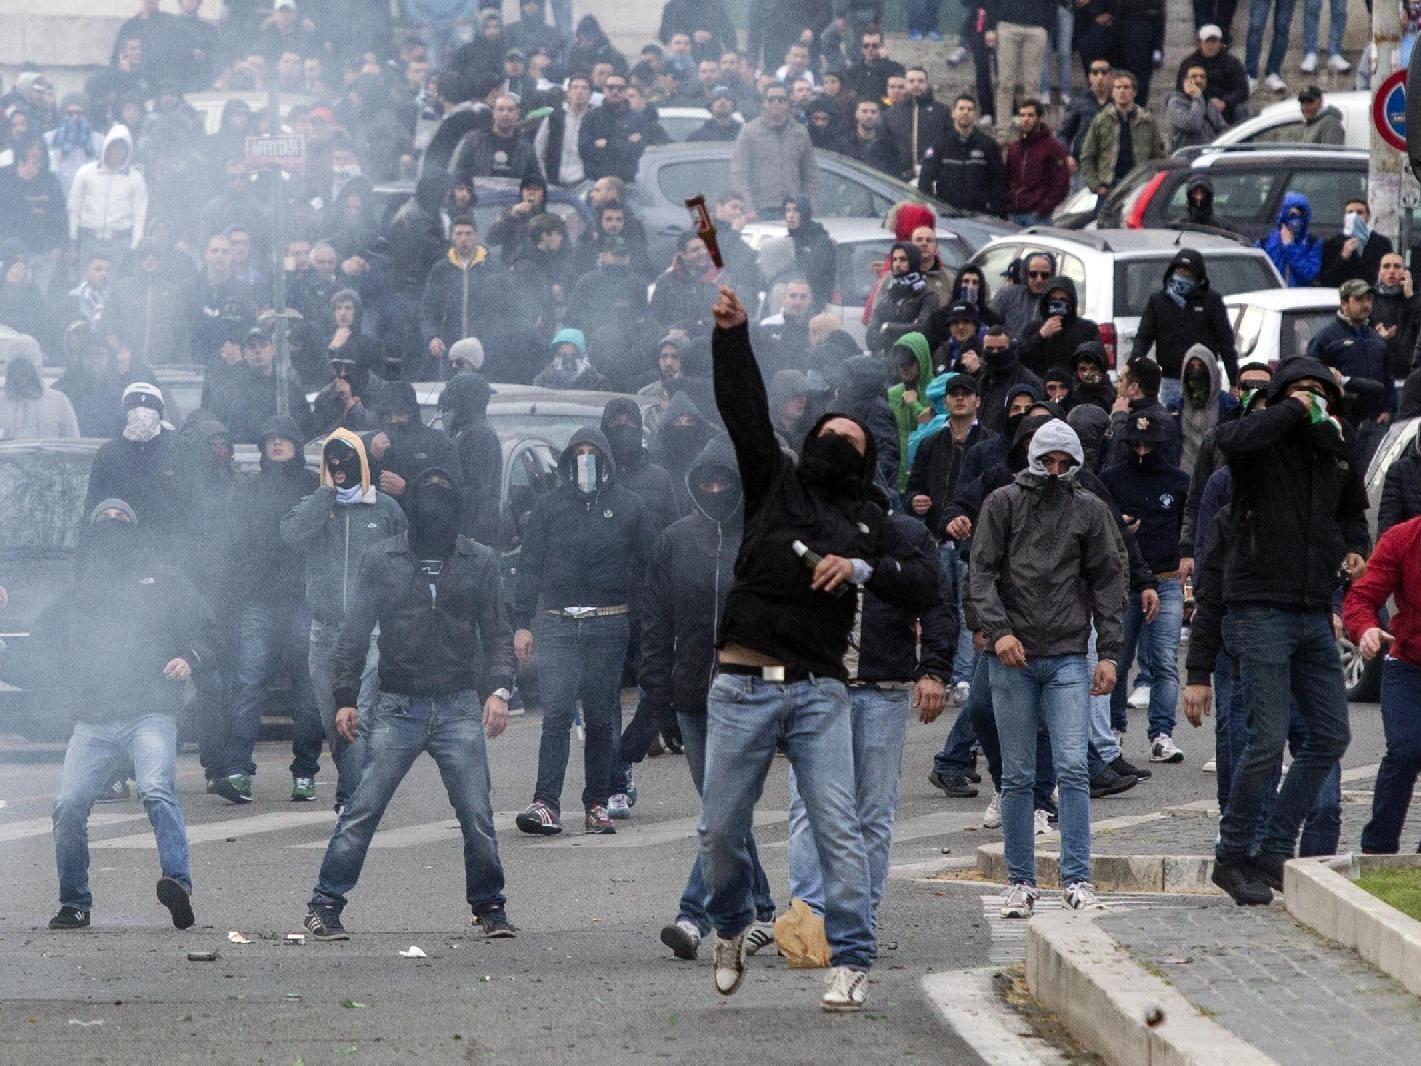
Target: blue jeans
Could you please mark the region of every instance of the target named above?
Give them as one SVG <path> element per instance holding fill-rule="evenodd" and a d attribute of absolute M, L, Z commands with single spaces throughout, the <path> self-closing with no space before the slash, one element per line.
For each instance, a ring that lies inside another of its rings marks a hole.
<path fill-rule="evenodd" d="M 1182 380 L 1177 377 L 1162 377 L 1161 381 L 1159 397 L 1160 404 L 1172 411 L 1178 411 L 1183 399 Z"/>
<path fill-rule="evenodd" d="M 1034 225 L 1049 225 L 1052 217 L 1048 214 L 1033 212 L 1017 212 L 1009 214 L 1009 221 L 1022 227 Z"/>
<path fill-rule="evenodd" d="M 468 690 L 446 696 L 416 698 L 381 691 L 366 740 L 368 751 L 366 767 L 336 827 L 325 854 L 310 906 L 343 909 L 360 875 L 373 836 L 394 793 L 421 752 L 428 752 L 436 763 L 462 831 L 467 900 L 475 915 L 504 906 L 504 875 L 497 849 L 481 702 L 476 691 Z"/>
<path fill-rule="evenodd" d="M 951 582 L 959 618 L 963 618 L 963 596 L 966 585 L 967 563 L 954 542 L 949 540 L 939 547 L 940 566 Z M 953 662 L 953 682 L 971 681 L 975 673 L 978 653 L 973 642 L 973 634 L 968 626 L 959 626 L 959 635 Z"/>
<path fill-rule="evenodd" d="M 333 655 L 340 630 L 340 625 L 311 619 L 308 665 L 310 679 L 323 730 L 329 743 L 332 760 L 336 765 L 338 776 L 335 801 L 337 805 L 345 803 L 354 792 L 366 761 L 365 743 L 378 694 L 378 629 L 371 639 L 357 700 L 359 726 L 354 744 L 345 741 L 335 729 L 335 714 Z"/>
<path fill-rule="evenodd" d="M 707 717 L 703 715 L 678 714 L 677 719 L 694 785 L 699 797 L 703 788 L 707 727 Z M 704 879 L 699 849 L 679 904 L 678 918 L 692 921 L 704 938 L 712 928 L 706 909 L 709 894 Z M 766 922 L 775 918 L 775 907 L 768 879 L 760 862 L 752 833 L 746 844 L 752 866 L 751 892 L 756 920 Z"/>
<path fill-rule="evenodd" d="M 1227 652 L 1221 651 L 1217 656 L 1213 678 L 1215 725 L 1216 796 L 1221 814 L 1227 806 L 1235 767 L 1239 764 L 1247 742 L 1248 732 L 1242 685 L 1235 675 L 1235 664 Z"/>
<path fill-rule="evenodd" d="M 1172 734 L 1175 727 L 1179 691 L 1178 658 L 1183 612 L 1183 590 L 1178 580 L 1166 579 L 1158 583 L 1159 610 L 1154 622 L 1146 622 L 1137 597 L 1132 597 L 1124 615 L 1124 641 L 1118 676 L 1122 682 L 1128 677 L 1138 644 L 1148 644 L 1152 669 L 1148 715 L 1148 734 L 1151 739 L 1161 734 Z M 1128 684 L 1118 684 L 1110 696 L 1112 717 L 1127 714 Z"/>
<path fill-rule="evenodd" d="M 720 673 L 715 677 L 708 695 L 708 727 L 700 835 L 703 870 L 710 892 L 707 909 L 712 925 L 723 938 L 735 937 L 751 924 L 751 863 L 748 848 L 754 811 L 777 747 L 784 749 L 797 776 L 821 866 L 825 873 L 825 928 L 833 965 L 869 970 L 876 953 L 869 893 L 868 865 L 857 815 L 850 700 L 843 682 L 822 677 L 794 683 L 770 683 L 755 677 Z"/>
<path fill-rule="evenodd" d="M 191 892 L 188 845 L 183 816 L 176 796 L 175 775 L 176 751 L 176 719 L 170 715 L 150 714 L 138 718 L 110 723 L 77 722 L 68 742 L 59 790 L 53 805 L 53 832 L 61 905 L 88 911 L 93 906 L 89 882 L 88 816 L 97 795 L 112 775 L 113 761 L 124 757 L 132 760 L 138 791 L 154 831 L 162 876 L 173 878 Z"/>
<path fill-rule="evenodd" d="M 1037 739 L 1043 724 L 1049 733 L 1059 794 L 1059 827 L 1061 835 L 1060 881 L 1063 886 L 1090 879 L 1090 807 L 1087 756 L 1089 725 L 1089 681 L 1085 654 L 1031 658 L 1023 668 L 1007 667 L 994 657 L 988 659 L 994 708 L 1002 754 L 1002 818 L 1008 876 L 1012 883 L 1036 884 L 1033 816 L 1031 794 L 1036 775 Z"/>
<path fill-rule="evenodd" d="M 1329 21 L 1328 52 L 1332 55 L 1341 55 L 1347 20 L 1347 0 L 1329 0 Z M 1303 24 L 1302 29 L 1304 54 L 1317 53 L 1322 0 L 1304 0 Z"/>
<path fill-rule="evenodd" d="M 1245 70 L 1250 77 L 1258 77 L 1265 23 L 1271 9 L 1273 13 L 1273 33 L 1268 53 L 1265 73 L 1278 74 L 1287 51 L 1295 0 L 1250 0 L 1248 25 L 1246 41 Z"/>
<path fill-rule="evenodd" d="M 1393 854 L 1398 851 L 1405 820 L 1421 764 L 1421 669 L 1394 658 L 1386 658 L 1382 663 L 1381 710 L 1386 741 L 1386 748 L 1377 776 L 1371 817 L 1362 834 L 1360 845 L 1363 852 L 1371 854 Z"/>
<path fill-rule="evenodd" d="M 1229 800 L 1221 819 L 1218 859 L 1237 862 L 1249 856 L 1257 823 L 1271 795 L 1289 733 L 1291 704 L 1295 699 L 1308 733 L 1296 755 L 1264 829 L 1259 851 L 1272 855 L 1293 856 L 1299 829 L 1350 740 L 1344 680 L 1327 611 L 1291 611 L 1259 605 L 1231 606 L 1224 620 L 1226 644 L 1239 663 L 1249 732 L 1248 742 L 1234 770 Z"/>
<path fill-rule="evenodd" d="M 1089 776 L 1093 781 L 1103 770 L 1121 756 L 1121 750 L 1111 727 L 1111 697 L 1091 695 L 1090 699 L 1090 727 L 1088 757 Z M 1097 635 L 1093 626 L 1087 656 L 1087 670 L 1092 677 L 1098 661 L 1096 647 Z"/>
<path fill-rule="evenodd" d="M 260 726 L 262 706 L 272 682 L 283 672 L 292 683 L 293 757 L 289 771 L 296 777 L 313 777 L 318 771 L 323 735 L 323 728 L 310 679 L 309 666 L 310 619 L 304 604 L 250 604 L 244 605 L 239 614 L 238 695 L 221 766 L 217 770 L 218 776 L 255 773 L 253 753 Z"/>
<path fill-rule="evenodd" d="M 1002 791 L 1002 753 L 994 711 L 989 669 L 989 663 L 995 657 L 984 653 L 978 658 L 978 672 L 973 681 L 968 703 L 968 709 L 987 764 L 989 775 L 997 792 Z M 1053 816 L 1057 813 L 1051 795 L 1056 785 L 1049 738 L 1043 727 L 1037 737 L 1035 786 L 1033 796 L 1033 808 L 1046 811 Z"/>
<path fill-rule="evenodd" d="M 857 816 L 868 862 L 870 903 L 875 923 L 878 907 L 885 890 L 895 813 L 898 801 L 902 756 L 911 709 L 911 690 L 895 690 L 850 686 L 852 730 Z M 800 898 L 817 912 L 823 913 L 824 888 L 822 871 L 796 775 L 790 774 L 790 835 L 788 845 L 789 888 L 791 896 Z"/>
<path fill-rule="evenodd" d="M 556 812 L 561 810 L 560 802 L 569 754 L 569 734 L 580 698 L 585 723 L 583 807 L 605 806 L 611 793 L 621 725 L 620 680 L 629 630 L 628 615 L 576 619 L 543 613 L 536 622 L 535 650 L 543 714 L 534 800 L 543 802 Z"/>

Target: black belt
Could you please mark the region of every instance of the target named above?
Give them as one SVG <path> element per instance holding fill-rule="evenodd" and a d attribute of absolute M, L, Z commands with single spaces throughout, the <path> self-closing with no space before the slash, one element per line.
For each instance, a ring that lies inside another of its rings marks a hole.
<path fill-rule="evenodd" d="M 736 663 L 718 662 L 716 669 L 718 673 L 739 676 L 752 676 L 768 682 L 779 683 L 791 683 L 813 680 L 814 676 L 811 672 L 795 666 L 758 666 Z"/>

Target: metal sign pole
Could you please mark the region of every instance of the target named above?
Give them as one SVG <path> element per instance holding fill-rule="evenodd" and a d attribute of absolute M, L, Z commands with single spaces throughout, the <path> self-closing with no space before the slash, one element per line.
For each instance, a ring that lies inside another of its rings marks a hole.
<path fill-rule="evenodd" d="M 289 396 L 290 367 L 287 310 L 287 292 L 284 261 L 285 234 L 283 177 L 286 171 L 281 166 L 269 171 L 272 184 L 272 232 L 273 306 L 275 317 L 276 370 L 278 387 L 277 400 L 277 413 L 282 416 L 290 415 Z M 270 136 L 278 137 L 281 131 L 280 90 L 274 85 L 269 94 Z"/>

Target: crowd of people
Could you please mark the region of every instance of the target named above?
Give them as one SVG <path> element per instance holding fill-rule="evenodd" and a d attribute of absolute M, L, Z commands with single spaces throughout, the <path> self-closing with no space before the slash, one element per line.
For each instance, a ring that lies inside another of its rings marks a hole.
<path fill-rule="evenodd" d="M 1212 705 L 1221 828 L 1214 880 L 1240 903 L 1268 903 L 1290 856 L 1336 850 L 1348 713 L 1333 629 L 1345 623 L 1369 655 L 1390 644 L 1383 696 L 1389 743 L 1413 685 L 1407 561 L 1421 507 L 1421 451 L 1413 449 L 1388 472 L 1380 568 L 1369 569 L 1362 464 L 1393 417 L 1421 413 L 1421 376 L 1392 384 L 1411 364 L 1421 312 L 1404 265 L 1354 202 L 1345 236 L 1315 249 L 1305 202 L 1288 201 L 1267 249 L 1289 282 L 1337 285 L 1339 314 L 1301 356 L 1275 366 L 1241 357 L 1205 255 L 1184 246 L 1167 264 L 1118 373 L 1061 265 L 1046 251 L 1024 255 L 1001 280 L 941 263 L 931 209 L 901 203 L 861 344 L 826 313 L 835 250 L 815 216 L 813 151 L 838 121 L 813 109 L 843 94 L 861 148 L 953 202 L 1027 221 L 1046 215 L 1076 175 L 1103 187 L 1164 140 L 1136 99 L 1139 75 L 1087 62 L 1098 114 L 1062 145 L 1028 99 L 1005 165 L 967 95 L 944 114 L 921 72 L 889 61 L 874 20 L 797 26 L 792 3 L 762 8 L 746 54 L 715 3 L 668 2 L 658 45 L 628 64 L 587 16 L 574 27 L 546 24 L 541 0 L 506 28 L 495 10 L 424 36 L 395 37 L 377 17 L 279 0 L 268 15 L 243 5 L 214 37 L 193 0 L 175 17 L 146 0 L 87 93 L 30 118 L 0 179 L 5 217 L 24 220 L 1 250 L 0 320 L 30 336 L 40 359 L 10 358 L 0 415 L 35 436 L 105 436 L 89 477 L 75 578 L 4 670 L 76 720 L 54 813 L 61 930 L 91 924 L 86 825 L 93 802 L 140 793 L 158 838 L 159 897 L 180 929 L 192 924 L 190 865 L 174 770 L 181 685 L 190 681 L 208 791 L 235 805 L 254 802 L 259 717 L 278 691 L 294 721 L 290 800 L 314 802 L 323 748 L 334 763 L 337 821 L 304 921 L 316 940 L 346 939 L 342 916 L 385 808 L 421 750 L 437 761 L 462 830 L 468 905 L 486 937 L 513 937 L 491 807 L 487 748 L 520 698 L 543 709 L 537 771 L 516 828 L 533 836 L 560 834 L 573 721 L 584 723 L 582 831 L 610 835 L 637 803 L 634 767 L 656 746 L 685 754 L 701 802 L 700 849 L 662 943 L 688 960 L 713 936 L 716 990 L 735 993 L 750 955 L 773 942 L 774 897 L 756 852 L 752 814 L 776 750 L 791 763 L 790 894 L 822 913 L 832 969 L 825 1010 L 858 1010 L 866 998 L 908 720 L 955 712 L 929 781 L 955 801 L 992 786 L 983 826 L 1003 829 L 1009 878 L 1002 915 L 1027 918 L 1036 901 L 1035 836 L 1057 829 L 1066 904 L 1101 906 L 1090 880 L 1090 806 L 1180 762 L 1178 707 L 1195 727 Z M 736 130 L 732 189 L 715 200 L 716 238 L 688 229 L 659 273 L 627 194 L 663 99 L 710 101 L 706 136 Z M 560 452 L 557 482 L 520 522 L 517 577 L 500 579 L 502 448 L 487 415 L 492 380 L 622 392 Z M 269 86 L 316 95 L 282 120 L 308 137 L 308 168 L 285 182 L 245 167 L 241 138 L 269 120 L 231 104 L 209 137 L 182 98 L 193 86 Z M 1421 756 L 1399 725 L 1368 840 L 1394 852 Z M 403 174 L 425 111 L 464 116 L 407 201 L 382 218 L 373 184 Z M 290 366 L 281 363 L 269 273 L 271 196 L 283 196 Z M 791 265 L 770 279 L 738 229 L 767 213 L 784 218 Z M 203 406 L 178 420 L 153 368 L 170 361 L 204 366 Z M 1026 0 L 989 8 L 984 43 L 1033 50 Z M 585 182 L 593 223 L 574 240 L 548 192 Z M 484 235 L 475 218 L 481 179 L 503 177 L 518 194 Z M 440 378 L 440 427 L 427 425 L 412 381 Z M 1146 712 L 1143 767 L 1124 754 L 1131 708 Z M 1154 39 L 1123 15 L 1108 48 L 1148 49 Z M 12 96 L 18 114 L 41 106 L 44 78 L 24 76 Z M 260 449 L 256 476 L 234 472 L 236 444 Z M 863 59 L 836 66 L 829 42 L 857 40 Z M 1375 613 L 1394 591 L 1403 607 L 1390 624 Z M 636 688 L 636 710 L 623 729 L 623 687 Z M 1181 83 L 1209 93 L 1186 60 Z M 223 187 L 197 210 L 193 188 Z M 1181 687 L 1181 632 L 1193 616 Z M 1294 761 L 1275 795 L 1285 745 Z M 52 388 L 38 366 L 65 367 Z"/>

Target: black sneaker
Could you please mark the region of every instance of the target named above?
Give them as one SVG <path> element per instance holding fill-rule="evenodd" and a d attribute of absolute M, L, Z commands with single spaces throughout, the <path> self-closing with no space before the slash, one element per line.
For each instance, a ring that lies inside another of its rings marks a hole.
<path fill-rule="evenodd" d="M 339 912 L 330 906 L 310 909 L 303 922 L 305 928 L 314 940 L 323 941 L 334 941 L 349 940 L 350 936 L 342 925 Z"/>
<path fill-rule="evenodd" d="M 190 903 L 189 893 L 179 882 L 170 877 L 163 877 L 157 882 L 156 891 L 157 899 L 170 913 L 174 927 L 180 930 L 190 928 L 194 923 L 195 919 Z"/>
<path fill-rule="evenodd" d="M 945 776 L 936 771 L 929 773 L 928 779 L 931 785 L 939 789 L 949 798 L 973 798 L 978 796 L 979 790 L 963 775 L 951 775 Z"/>
<path fill-rule="evenodd" d="M 515 937 L 517 930 L 508 919 L 504 908 L 498 907 L 473 916 L 472 923 L 480 929 L 486 939 L 502 939 Z"/>
<path fill-rule="evenodd" d="M 72 930 L 89 928 L 91 920 L 91 911 L 84 910 L 66 905 L 61 907 L 56 915 L 49 922 L 47 927 L 51 930 Z"/>
<path fill-rule="evenodd" d="M 1283 873 L 1284 865 L 1292 856 L 1260 852 L 1249 858 L 1248 865 L 1251 873 L 1263 881 L 1273 890 L 1280 893 L 1283 891 Z"/>
<path fill-rule="evenodd" d="M 1239 906 L 1268 905 L 1272 900 L 1272 893 L 1267 884 L 1254 873 L 1250 863 L 1216 859 L 1211 879 L 1214 884 L 1225 891 Z"/>
<path fill-rule="evenodd" d="M 1090 798 L 1095 799 L 1122 793 L 1136 786 L 1139 780 L 1135 777 L 1118 773 L 1108 766 L 1102 769 L 1090 782 Z"/>
<path fill-rule="evenodd" d="M 114 779 L 104 786 L 96 797 L 94 802 L 100 804 L 120 802 L 128 800 L 131 795 L 127 778 L 120 777 Z"/>
<path fill-rule="evenodd" d="M 558 813 L 543 802 L 535 800 L 527 809 L 516 816 L 514 825 L 525 834 L 549 836 L 563 832 Z"/>
<path fill-rule="evenodd" d="M 684 754 L 684 742 L 679 729 L 661 730 L 661 739 L 665 751 L 674 755 Z"/>
<path fill-rule="evenodd" d="M 982 780 L 981 774 L 977 771 L 977 756 L 974 751 L 971 765 L 965 773 L 967 780 L 974 784 L 980 784 Z"/>
<path fill-rule="evenodd" d="M 1109 764 L 1109 769 L 1122 776 L 1133 776 L 1143 780 L 1152 778 L 1152 771 L 1134 766 L 1121 755 Z"/>

